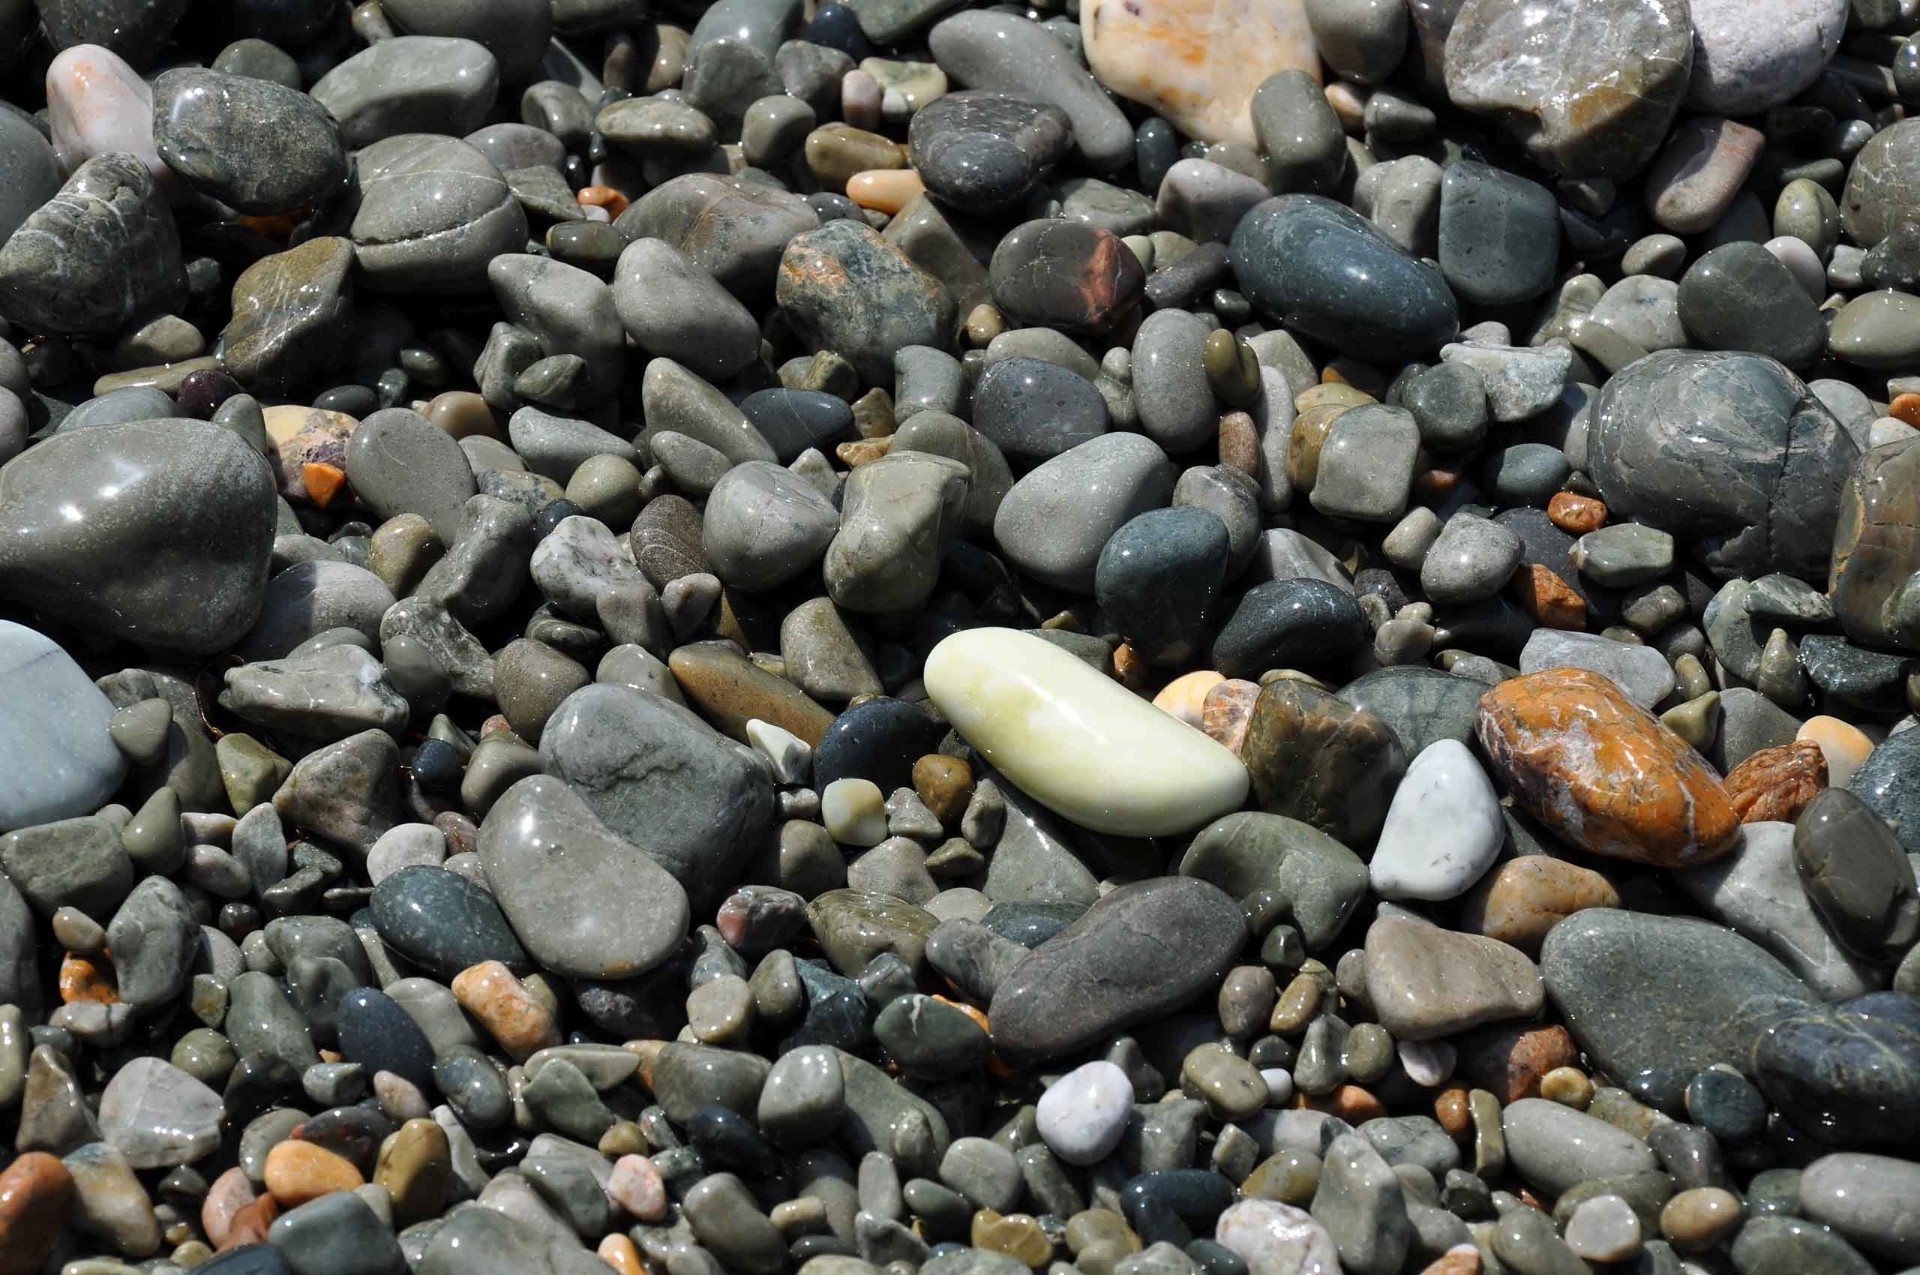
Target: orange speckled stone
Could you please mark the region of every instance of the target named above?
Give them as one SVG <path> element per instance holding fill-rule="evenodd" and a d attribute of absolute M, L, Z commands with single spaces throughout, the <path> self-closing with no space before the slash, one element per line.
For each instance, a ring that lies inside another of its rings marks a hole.
<path fill-rule="evenodd" d="M 1609 678 L 1581 669 L 1551 669 L 1505 681 L 1487 691 L 1479 705 L 1475 732 L 1495 771 L 1521 806 L 1574 846 L 1592 853 L 1663 867 L 1696 866 L 1719 857 L 1733 846 L 1740 822 L 1722 779 L 1678 736 L 1625 696 Z"/>
<path fill-rule="evenodd" d="M 236 1165 L 219 1175 L 210 1186 L 201 1206 L 200 1219 L 203 1233 L 216 1249 L 224 1246 L 235 1216 L 256 1198 L 256 1194 L 244 1171 Z"/>
<path fill-rule="evenodd" d="M 354 1189 L 365 1184 L 365 1179 L 358 1169 L 347 1159 L 314 1143 L 296 1139 L 289 1139 L 274 1146 L 267 1156 L 264 1169 L 264 1182 L 273 1199 L 285 1207 L 294 1207 L 327 1194 Z"/>
<path fill-rule="evenodd" d="M 1563 491 L 1551 496 L 1547 508 L 1548 518 L 1560 529 L 1577 536 L 1597 529 L 1606 524 L 1608 513 L 1606 505 L 1599 500 Z"/>
<path fill-rule="evenodd" d="M 501 961 L 488 961 L 466 968 L 450 983 L 458 1003 L 482 1023 L 500 1046 L 517 1062 L 523 1062 L 540 1049 L 561 1044 L 560 1035 L 549 1011 L 528 991 Z"/>
<path fill-rule="evenodd" d="M 1794 822 L 1809 801 L 1827 784 L 1827 762 L 1818 742 L 1799 740 L 1754 752 L 1730 770 L 1724 782 L 1742 823 L 1766 821 Z"/>
<path fill-rule="evenodd" d="M 1212 686 L 1207 692 L 1203 701 L 1201 726 L 1205 733 L 1239 755 L 1246 740 L 1254 706 L 1261 689 L 1258 683 L 1241 679 L 1227 679 Z"/>
<path fill-rule="evenodd" d="M 1221 464 L 1257 478 L 1260 467 L 1259 442 L 1257 429 L 1251 416 L 1247 412 L 1235 410 L 1224 413 L 1218 420 L 1218 447 Z"/>
<path fill-rule="evenodd" d="M 892 435 L 869 439 L 864 439 L 838 444 L 835 449 L 836 457 L 850 468 L 857 468 L 875 461 L 888 454 L 893 442 Z"/>
<path fill-rule="evenodd" d="M 1458 1077 L 1493 1093 L 1504 1105 L 1540 1095 L 1541 1080 L 1557 1068 L 1577 1064 L 1580 1052 L 1567 1029 L 1558 1025 L 1539 1027 L 1517 1022 L 1484 1027 L 1459 1039 Z"/>
<path fill-rule="evenodd" d="M 0 1175 L 0 1275 L 35 1275 L 51 1250 L 76 1196 L 73 1178 L 58 1158 L 48 1153 L 34 1151 L 18 1156 Z"/>
<path fill-rule="evenodd" d="M 1344 1083 L 1329 1093 L 1321 1095 L 1294 1094 L 1293 1107 L 1332 1114 L 1354 1125 L 1388 1114 L 1382 1101 L 1364 1087 Z"/>
<path fill-rule="evenodd" d="M 346 481 L 345 471 L 335 464 L 321 462 L 307 462 L 301 468 L 301 481 L 310 500 L 317 506 L 323 508 L 327 507 Z"/>
<path fill-rule="evenodd" d="M 1619 908 L 1620 896 L 1608 879 L 1592 870 L 1545 855 L 1528 855 L 1509 860 L 1471 893 L 1465 903 L 1460 918 L 1462 928 L 1510 944 L 1536 958 L 1547 932 L 1565 916 L 1591 907 Z"/>
<path fill-rule="evenodd" d="M 69 952 L 63 959 L 58 978 L 58 990 L 62 1003 L 90 1002 L 112 1004 L 118 1001 L 116 980 L 112 966 L 104 961 L 96 962 Z"/>
<path fill-rule="evenodd" d="M 1554 629 L 1581 631 L 1586 627 L 1587 609 L 1585 601 L 1562 577 L 1544 565 L 1533 563 L 1522 565 L 1513 578 L 1511 587 L 1521 606 L 1541 625 Z"/>
<path fill-rule="evenodd" d="M 1482 1268 L 1480 1252 L 1471 1245 L 1462 1244 L 1454 1246 L 1422 1270 L 1421 1275 L 1478 1275 Z"/>

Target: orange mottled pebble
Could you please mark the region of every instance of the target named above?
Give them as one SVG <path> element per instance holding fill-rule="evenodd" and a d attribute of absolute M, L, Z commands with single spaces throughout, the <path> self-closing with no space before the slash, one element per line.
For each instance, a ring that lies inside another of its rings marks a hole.
<path fill-rule="evenodd" d="M 67 952 L 61 964 L 58 980 L 59 995 L 63 1003 L 89 1002 L 112 1004 L 118 1001 L 116 980 L 112 966 L 105 959 L 98 962 Z"/>
<path fill-rule="evenodd" d="M 1422 1270 L 1420 1275 L 1478 1275 L 1482 1268 L 1482 1261 L 1478 1249 L 1469 1244 L 1460 1244 L 1451 1248 Z"/>
<path fill-rule="evenodd" d="M 1920 428 L 1920 393 L 1908 392 L 1896 395 L 1889 404 L 1887 414 L 1910 426 Z"/>
<path fill-rule="evenodd" d="M 1846 787 L 1854 772 L 1875 746 L 1873 740 L 1858 728 L 1838 718 L 1826 715 L 1817 715 L 1806 720 L 1796 733 L 1796 741 L 1814 742 L 1821 750 L 1826 764 L 1828 785 L 1836 787 Z"/>
<path fill-rule="evenodd" d="M 1734 846 L 1740 824 L 1723 781 L 1691 747 L 1603 675 L 1580 669 L 1552 669 L 1507 680 L 1488 690 L 1480 701 L 1475 732 L 1497 775 L 1520 806 L 1573 845 L 1588 852 L 1663 867 L 1692 867 L 1718 858 Z"/>
<path fill-rule="evenodd" d="M 925 187 L 918 173 L 911 169 L 874 169 L 858 172 L 849 177 L 846 184 L 846 196 L 859 207 L 872 209 L 891 215 L 899 212 L 925 192 Z"/>
<path fill-rule="evenodd" d="M 1470 893 L 1461 912 L 1461 928 L 1505 942 L 1535 957 L 1549 930 L 1565 916 L 1589 908 L 1618 908 L 1621 901 L 1618 892 L 1604 876 L 1587 868 L 1545 855 L 1525 855 L 1509 860 Z"/>
<path fill-rule="evenodd" d="M 1182 675 L 1168 683 L 1153 699 L 1153 705 L 1197 728 L 1204 727 L 1204 703 L 1209 690 L 1226 680 L 1223 674 L 1210 670 L 1201 670 Z"/>
<path fill-rule="evenodd" d="M 217 1249 L 224 1246 L 235 1216 L 256 1198 L 256 1192 L 243 1170 L 237 1166 L 226 1170 L 214 1180 L 202 1202 L 200 1213 L 201 1228 L 206 1237 Z"/>
<path fill-rule="evenodd" d="M 1121 683 L 1136 692 L 1143 692 L 1151 683 L 1151 667 L 1128 642 L 1123 641 L 1115 649 L 1113 657 L 1116 676 Z"/>
<path fill-rule="evenodd" d="M 224 1249 L 266 1242 L 269 1228 L 280 1212 L 279 1205 L 271 1195 L 262 1195 L 235 1212 L 230 1220 L 227 1232 L 220 1247 Z"/>
<path fill-rule="evenodd" d="M 1428 466 L 1417 471 L 1414 480 L 1414 493 L 1425 498 L 1443 498 L 1452 494 L 1459 487 L 1463 476 L 1459 468 L 1448 466 Z"/>
<path fill-rule="evenodd" d="M 617 218 L 627 207 L 629 202 L 626 196 L 613 187 L 601 185 L 589 185 L 576 192 L 576 202 L 582 206 L 599 207 L 606 210 L 610 218 Z"/>
<path fill-rule="evenodd" d="M 876 438 L 865 439 L 839 444 L 835 449 L 836 457 L 850 468 L 857 468 L 881 458 L 889 453 L 893 440 L 891 435 Z"/>
<path fill-rule="evenodd" d="M 275 1145 L 267 1156 L 264 1169 L 264 1182 L 273 1199 L 285 1207 L 294 1207 L 327 1194 L 354 1189 L 365 1184 L 365 1178 L 353 1164 L 343 1157 L 316 1144 L 297 1139 L 289 1139 Z"/>
<path fill-rule="evenodd" d="M 453 979 L 451 987 L 459 1004 L 477 1018 L 514 1061 L 523 1062 L 539 1049 L 561 1044 L 561 1038 L 551 1014 L 500 961 L 488 961 L 468 967 Z"/>
<path fill-rule="evenodd" d="M 309 498 L 317 507 L 326 508 L 347 480 L 343 469 L 333 464 L 320 462 L 308 462 L 301 467 L 302 482 Z"/>
<path fill-rule="evenodd" d="M 974 780 L 968 762 L 944 754 L 930 753 L 915 760 L 911 773 L 915 794 L 943 824 L 951 825 L 960 819 L 974 792 Z"/>
<path fill-rule="evenodd" d="M 1553 1070 L 1576 1063 L 1580 1052 L 1566 1028 L 1558 1025 L 1529 1027 L 1518 1022 L 1487 1027 L 1461 1040 L 1456 1072 L 1461 1079 L 1493 1093 L 1504 1105 L 1539 1095 L 1542 1079 Z"/>
<path fill-rule="evenodd" d="M 1472 1131 L 1472 1127 L 1467 1088 L 1457 1084 L 1448 1086 L 1439 1091 L 1434 1100 L 1434 1117 L 1447 1133 L 1456 1139 L 1464 1138 Z"/>
<path fill-rule="evenodd" d="M 1208 735 L 1238 754 L 1244 746 L 1252 716 L 1253 707 L 1261 689 L 1258 683 L 1240 679 L 1228 679 L 1213 685 L 1207 692 L 1202 705 L 1202 728 Z"/>
<path fill-rule="evenodd" d="M 1530 563 L 1521 566 L 1512 579 L 1512 589 L 1521 606 L 1539 623 L 1548 628 L 1577 631 L 1585 630 L 1587 615 L 1587 603 L 1560 575 L 1542 564 Z"/>
<path fill-rule="evenodd" d="M 1818 743 L 1807 740 L 1796 741 L 1754 752 L 1728 772 L 1724 783 L 1743 824 L 1763 821 L 1794 822 L 1802 810 L 1827 783 L 1828 771 L 1824 754 Z"/>
<path fill-rule="evenodd" d="M 59 1235 L 76 1195 L 72 1176 L 58 1158 L 45 1152 L 35 1151 L 18 1156 L 0 1175 L 0 1275 L 32 1275 L 40 1269 Z"/>
<path fill-rule="evenodd" d="M 614 1233 L 601 1238 L 595 1254 L 621 1275 L 647 1275 L 636 1247 L 625 1234 Z"/>
<path fill-rule="evenodd" d="M 1572 535 L 1581 535 L 1604 526 L 1607 522 L 1608 510 L 1604 503 L 1596 499 L 1562 491 L 1551 497 L 1547 507 L 1547 514 L 1551 523 Z"/>
<path fill-rule="evenodd" d="M 1323 1112 L 1337 1116 L 1353 1125 L 1387 1115 L 1386 1108 L 1379 1098 L 1366 1089 L 1353 1084 L 1342 1084 L 1328 1094 L 1312 1095 L 1296 1093 L 1293 1104 L 1297 1108 Z"/>

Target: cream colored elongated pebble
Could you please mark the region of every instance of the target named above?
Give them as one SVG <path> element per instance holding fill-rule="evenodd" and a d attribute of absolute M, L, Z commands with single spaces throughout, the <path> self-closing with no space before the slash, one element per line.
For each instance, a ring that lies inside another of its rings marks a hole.
<path fill-rule="evenodd" d="M 1240 807 L 1250 786 L 1246 768 L 1230 750 L 1043 639 L 1007 628 L 980 628 L 954 634 L 937 645 L 926 661 L 924 680 L 930 697 L 957 731 L 1013 783 L 1052 810 L 1091 830 L 1114 835 L 1157 836 L 1190 831 Z"/>

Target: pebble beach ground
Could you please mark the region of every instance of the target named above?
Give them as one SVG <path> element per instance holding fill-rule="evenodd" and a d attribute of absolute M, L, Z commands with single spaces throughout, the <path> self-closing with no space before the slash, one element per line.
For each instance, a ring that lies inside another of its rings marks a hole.
<path fill-rule="evenodd" d="M 1920 1269 L 1920 125 L 1920 4 L 1912 0 L 1088 0 L 985 7 L 962 0 L 0 0 L 0 1275 L 1908 1275 Z"/>

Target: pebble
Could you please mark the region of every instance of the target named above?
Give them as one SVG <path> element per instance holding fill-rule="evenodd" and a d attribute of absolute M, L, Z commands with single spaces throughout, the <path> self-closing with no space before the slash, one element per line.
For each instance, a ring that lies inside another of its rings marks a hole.
<path fill-rule="evenodd" d="M 1395 793 L 1369 865 L 1371 886 L 1382 898 L 1444 900 L 1464 894 L 1492 865 L 1505 836 L 1496 791 L 1464 744 L 1450 739 L 1436 741 L 1413 758 Z"/>

